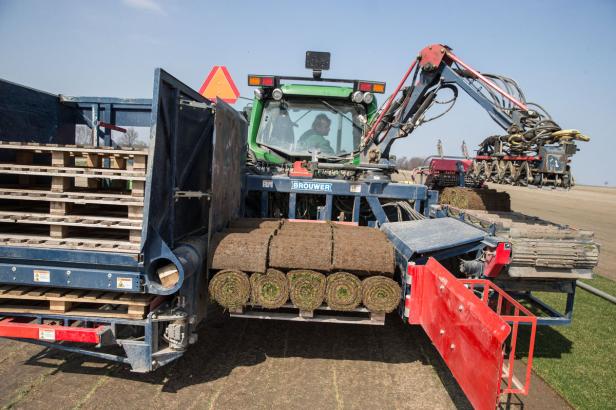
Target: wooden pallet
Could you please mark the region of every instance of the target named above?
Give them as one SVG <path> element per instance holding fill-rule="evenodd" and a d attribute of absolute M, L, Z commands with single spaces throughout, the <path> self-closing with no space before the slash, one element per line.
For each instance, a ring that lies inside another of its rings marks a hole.
<path fill-rule="evenodd" d="M 15 162 L 12 167 L 6 168 L 6 164 L 0 164 L 0 174 L 11 174 L 19 176 L 19 180 L 22 185 L 28 184 L 33 176 L 52 176 L 52 191 L 65 191 L 69 186 L 72 178 L 75 186 L 83 185 L 92 188 L 97 188 L 101 179 L 134 181 L 136 196 L 142 195 L 143 185 L 145 178 L 148 154 L 148 149 L 101 147 L 82 145 L 68 145 L 15 142 L 11 141 L 0 141 L 0 150 L 11 150 L 16 151 Z M 44 165 L 39 165 L 41 161 L 51 163 L 51 167 Z M 38 156 L 36 162 L 34 154 Z"/>
<path fill-rule="evenodd" d="M 240 309 L 230 310 L 230 317 L 262 319 L 313 322 L 338 323 L 361 324 L 370 325 L 385 325 L 385 313 L 374 313 L 369 311 L 364 307 L 359 307 L 349 312 L 337 312 L 325 305 L 309 312 L 300 310 L 290 303 L 286 303 L 282 308 L 275 310 L 262 309 L 258 306 L 250 306 Z"/>
<path fill-rule="evenodd" d="M 117 148 L 113 147 L 97 147 L 90 145 L 64 144 L 49 144 L 30 142 L 8 141 L 0 141 L 0 149 L 20 150 L 24 151 L 43 152 L 67 152 L 75 154 L 80 153 L 91 153 L 99 155 L 124 156 L 131 157 L 148 155 L 148 149 L 135 148 L 129 147 L 121 147 Z"/>
<path fill-rule="evenodd" d="M 56 215 L 39 213 L 8 211 L 0 211 L 0 222 L 52 225 L 63 226 L 73 226 L 97 228 L 107 228 L 129 230 L 141 230 L 142 226 L 142 221 L 138 219 L 111 217 L 86 216 L 80 215 Z"/>
<path fill-rule="evenodd" d="M 11 313 L 42 314 L 56 314 L 93 317 L 141 319 L 148 313 L 150 304 L 156 296 L 148 295 L 80 290 L 1 285 L 0 290 L 0 314 Z"/>
<path fill-rule="evenodd" d="M 134 218 L 103 216 L 79 215 L 70 215 L 66 214 L 65 209 L 60 209 L 54 208 L 52 203 L 51 213 L 8 211 L 0 211 L 0 224 L 37 225 L 44 225 L 48 226 L 50 236 L 54 238 L 65 238 L 69 236 L 70 232 L 70 227 L 87 228 L 95 228 L 100 231 L 108 230 L 110 229 L 115 230 L 128 231 L 128 238 L 130 242 L 138 243 L 141 241 L 142 223 L 141 214 Z"/>
<path fill-rule="evenodd" d="M 143 199 L 138 197 L 122 193 L 92 192 L 72 192 L 68 191 L 62 192 L 56 192 L 44 189 L 29 189 L 7 188 L 0 188 L 0 199 L 35 201 L 64 202 L 64 203 L 83 204 L 114 205 L 121 205 L 143 207 Z"/>
<path fill-rule="evenodd" d="M 140 243 L 132 242 L 124 240 L 110 239 L 86 238 L 76 238 L 72 237 L 64 238 L 56 238 L 44 235 L 32 235 L 0 233 L 0 246 L 32 247 L 41 248 L 66 249 L 86 250 L 90 251 L 111 252 L 134 254 L 140 252 Z"/>
<path fill-rule="evenodd" d="M 49 176 L 56 177 L 72 177 L 95 178 L 137 181 L 145 181 L 146 175 L 145 170 L 135 171 L 107 168 L 75 167 L 61 166 L 52 166 L 34 165 L 26 164 L 26 165 L 6 163 L 0 163 L 0 174 L 27 175 Z"/>
<path fill-rule="evenodd" d="M 91 239 L 107 239 L 115 241 L 118 236 L 111 230 L 128 232 L 127 240 L 138 245 L 141 240 L 148 149 L 101 147 L 0 141 L 0 150 L 16 150 L 15 163 L 0 163 L 0 175 L 15 175 L 19 182 L 18 186 L 0 188 L 0 229 L 6 230 L 8 224 L 27 225 L 48 225 L 48 237 L 34 238 L 43 247 L 61 243 L 63 248 L 72 248 L 76 246 L 81 249 L 94 247 L 98 250 L 112 250 L 117 246 L 100 246 L 90 242 L 85 246 L 81 238 L 71 238 L 77 228 L 93 229 Z M 112 192 L 100 188 L 100 180 L 126 181 L 122 193 Z M 42 180 L 49 184 L 43 189 L 34 189 L 33 183 Z M 109 237 L 94 235 L 98 231 L 109 231 Z M 54 242 L 50 239 L 68 239 L 61 242 Z M 89 192 L 78 192 L 83 186 Z M 51 165 L 40 165 L 41 160 Z M 11 228 L 13 233 L 23 233 Z M 120 243 L 122 248 L 126 248 L 125 243 Z M 51 155 L 46 159 L 40 155 Z M 48 207 L 40 203 L 49 202 Z M 38 155 L 35 161 L 34 153 Z"/>

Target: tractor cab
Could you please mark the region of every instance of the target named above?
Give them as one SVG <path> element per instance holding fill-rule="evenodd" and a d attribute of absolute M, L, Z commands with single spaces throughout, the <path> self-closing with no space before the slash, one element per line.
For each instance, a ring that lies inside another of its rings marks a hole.
<path fill-rule="evenodd" d="M 353 162 L 368 124 L 373 118 L 377 110 L 375 93 L 384 93 L 386 83 L 344 79 L 321 78 L 322 71 L 329 69 L 330 53 L 307 51 L 306 56 L 306 68 L 313 70 L 313 77 L 304 77 L 257 75 L 248 75 L 248 86 L 257 86 L 249 120 L 248 141 L 250 150 L 256 160 L 270 164 L 283 164 L 312 158 L 327 162 Z"/>

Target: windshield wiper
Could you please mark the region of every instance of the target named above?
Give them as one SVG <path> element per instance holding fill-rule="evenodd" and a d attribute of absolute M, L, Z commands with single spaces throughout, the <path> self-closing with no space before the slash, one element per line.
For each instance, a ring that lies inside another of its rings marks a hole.
<path fill-rule="evenodd" d="M 359 125 L 355 123 L 352 119 L 347 117 L 346 114 L 336 108 L 327 102 L 321 99 L 321 103 L 331 110 L 340 115 L 347 120 L 352 123 L 352 125 L 358 129 L 363 132 L 363 128 Z"/>

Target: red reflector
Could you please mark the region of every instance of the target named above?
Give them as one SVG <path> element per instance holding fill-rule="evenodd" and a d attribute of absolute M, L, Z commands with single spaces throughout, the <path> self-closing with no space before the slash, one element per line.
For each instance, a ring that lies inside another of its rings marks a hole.
<path fill-rule="evenodd" d="M 372 84 L 365 82 L 360 82 L 358 86 L 358 89 L 363 92 L 367 92 L 371 91 L 372 87 Z"/>
<path fill-rule="evenodd" d="M 261 85 L 264 86 L 274 86 L 274 78 L 272 77 L 262 77 L 261 80 Z"/>

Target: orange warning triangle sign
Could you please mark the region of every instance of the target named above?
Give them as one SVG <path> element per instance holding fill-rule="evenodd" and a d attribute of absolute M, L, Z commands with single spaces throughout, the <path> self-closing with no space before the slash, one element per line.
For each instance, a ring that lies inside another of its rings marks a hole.
<path fill-rule="evenodd" d="M 239 92 L 228 71 L 225 66 L 214 66 L 206 78 L 199 90 L 199 93 L 210 100 L 215 100 L 217 97 L 228 103 L 232 104 L 236 102 L 239 96 Z"/>

